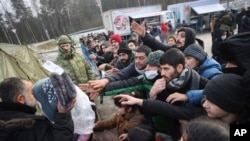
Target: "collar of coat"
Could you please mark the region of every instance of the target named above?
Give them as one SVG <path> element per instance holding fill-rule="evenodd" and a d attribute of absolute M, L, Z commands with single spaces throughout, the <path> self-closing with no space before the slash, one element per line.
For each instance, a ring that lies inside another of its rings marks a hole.
<path fill-rule="evenodd" d="M 0 111 L 15 111 L 24 113 L 33 114 L 31 115 L 35 114 L 36 110 L 35 108 L 28 106 L 24 104 L 14 103 L 9 103 L 1 102 L 0 105 Z"/>

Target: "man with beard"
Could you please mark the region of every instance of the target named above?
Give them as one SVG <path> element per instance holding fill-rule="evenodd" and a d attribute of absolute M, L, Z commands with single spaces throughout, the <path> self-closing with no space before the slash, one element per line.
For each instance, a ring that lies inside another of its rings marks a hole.
<path fill-rule="evenodd" d="M 132 51 L 132 50 L 129 49 L 126 43 L 122 44 L 121 44 L 120 48 L 118 50 L 118 55 L 119 57 L 116 63 L 115 67 L 120 70 L 126 67 L 131 63 L 132 63 L 134 59 L 134 55 Z"/>
<path fill-rule="evenodd" d="M 136 51 L 134 59 L 134 62 L 130 64 L 130 65 L 123 69 L 118 72 L 112 74 L 107 76 L 104 78 L 103 79 L 90 81 L 88 82 L 89 86 L 88 88 L 91 88 L 95 90 L 90 94 L 90 98 L 93 99 L 97 98 L 97 97 L 103 89 L 108 83 L 113 82 L 120 80 L 124 80 L 128 79 L 132 77 L 136 77 L 141 75 L 145 72 L 145 68 L 147 64 L 147 62 L 146 64 L 147 58 L 148 54 L 152 51 L 146 46 L 141 46 L 143 47 L 139 47 Z M 89 90 L 84 90 L 87 91 Z"/>
<path fill-rule="evenodd" d="M 194 90 L 203 89 L 208 81 L 206 78 L 200 76 L 196 71 L 191 69 L 185 65 L 185 55 L 179 49 L 173 48 L 165 52 L 160 58 L 160 68 L 161 78 L 156 80 L 150 91 L 150 98 L 159 101 L 163 101 L 168 103 L 174 106 L 183 107 L 190 107 L 190 113 L 183 112 L 183 116 L 176 116 L 174 112 L 165 117 L 164 113 L 166 123 L 165 126 L 166 133 L 170 135 L 174 140 L 179 140 L 180 136 L 180 126 L 179 119 L 183 119 L 188 120 L 200 115 L 204 114 L 205 112 L 201 105 L 196 106 L 190 105 L 187 101 L 181 102 L 171 98 L 171 95 L 177 93 L 181 93 L 184 95 L 190 90 Z M 145 113 L 146 112 L 150 115 L 152 114 L 146 111 L 144 111 Z M 163 114 L 157 114 L 158 116 Z"/>
<path fill-rule="evenodd" d="M 156 50 L 161 50 L 165 51 L 171 48 L 177 48 L 181 50 L 182 51 L 184 51 L 185 48 L 192 44 L 196 41 L 203 47 L 203 41 L 199 39 L 196 38 L 196 36 L 195 32 L 192 28 L 186 27 L 182 27 L 177 30 L 176 43 L 176 45 L 170 46 L 166 45 L 163 43 L 158 42 L 155 38 L 149 35 L 145 30 L 145 26 L 144 21 L 140 26 L 138 23 L 134 22 L 131 25 L 133 31 L 139 35 L 140 35 L 144 45 L 146 45 L 150 47 L 153 51 Z"/>
<path fill-rule="evenodd" d="M 28 80 L 21 78 L 15 77 L 11 77 L 3 80 L 0 84 L 0 96 L 2 100 L 0 104 L 0 135 L 1 141 L 17 141 L 21 140 L 34 141 L 57 141 L 62 139 L 65 141 L 72 141 L 74 129 L 73 124 L 70 113 L 71 109 L 74 107 L 74 103 L 71 103 L 71 106 L 67 109 L 63 108 L 60 102 L 57 106 L 57 111 L 55 114 L 55 122 L 51 123 L 45 116 L 35 115 L 36 110 L 35 106 L 36 104 L 36 100 L 32 93 L 32 88 L 33 84 Z"/>
<path fill-rule="evenodd" d="M 156 23 L 154 26 L 153 24 L 152 30 L 150 32 L 151 35 L 155 37 L 158 36 L 162 35 L 161 34 L 161 30 L 157 27 Z"/>

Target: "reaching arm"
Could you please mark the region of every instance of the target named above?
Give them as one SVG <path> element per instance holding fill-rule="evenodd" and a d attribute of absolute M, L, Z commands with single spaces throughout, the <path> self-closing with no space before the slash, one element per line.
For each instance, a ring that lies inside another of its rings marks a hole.
<path fill-rule="evenodd" d="M 181 119 L 189 120 L 202 115 L 206 115 L 206 113 L 204 109 L 202 107 L 198 106 L 187 105 L 179 106 L 173 105 L 163 101 L 147 99 L 148 100 L 143 100 L 142 109 L 143 110 L 147 112 L 148 112 L 160 115 L 165 116 L 170 118 Z"/>
<path fill-rule="evenodd" d="M 107 96 L 120 94 L 125 92 L 129 92 L 143 90 L 144 87 L 143 82 L 143 76 L 139 77 L 133 77 L 126 80 L 116 81 L 117 82 L 112 82 L 106 85 L 104 89 L 104 95 Z"/>
<path fill-rule="evenodd" d="M 160 50 L 165 51 L 171 48 L 171 46 L 168 46 L 162 43 L 161 43 L 158 41 L 152 36 L 147 33 L 146 33 L 145 29 L 145 25 L 144 21 L 141 25 L 135 22 L 132 22 L 131 26 L 133 31 L 139 35 L 140 35 L 142 40 L 144 44 L 145 45 L 146 45 L 152 49 L 153 50 Z"/>
<path fill-rule="evenodd" d="M 188 105 L 179 106 L 173 105 L 163 101 L 148 99 L 140 99 L 136 98 L 126 95 L 118 95 L 114 97 L 121 97 L 121 100 L 123 105 L 135 105 L 141 106 L 141 107 L 143 111 L 151 113 L 160 115 L 165 116 L 170 118 L 181 119 L 189 120 L 202 115 L 206 115 L 206 111 L 200 106 L 196 106 Z"/>

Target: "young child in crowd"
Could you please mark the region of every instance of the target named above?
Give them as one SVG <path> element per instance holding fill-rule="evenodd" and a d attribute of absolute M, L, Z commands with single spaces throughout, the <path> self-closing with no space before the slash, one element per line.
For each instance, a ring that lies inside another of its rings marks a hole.
<path fill-rule="evenodd" d="M 145 119 L 143 115 L 139 113 L 138 106 L 134 105 L 130 106 L 131 105 L 122 105 L 120 101 L 122 100 L 119 98 L 115 98 L 114 101 L 114 103 L 116 107 L 116 113 L 111 119 L 99 121 L 95 124 L 94 129 L 94 131 L 101 131 L 109 129 L 117 128 L 118 138 L 119 141 L 123 141 L 128 140 L 128 134 L 127 134 L 129 130 L 144 122 Z M 134 96 L 140 93 L 132 92 L 130 95 Z"/>
<path fill-rule="evenodd" d="M 171 46 L 176 45 L 176 36 L 174 35 L 170 35 L 172 36 L 169 36 L 166 43 L 167 43 L 167 45 Z"/>

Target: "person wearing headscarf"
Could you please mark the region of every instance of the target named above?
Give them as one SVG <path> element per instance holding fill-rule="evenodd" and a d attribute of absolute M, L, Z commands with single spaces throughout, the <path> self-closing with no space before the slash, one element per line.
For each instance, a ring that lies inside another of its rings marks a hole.
<path fill-rule="evenodd" d="M 70 112 L 74 106 L 75 100 L 73 99 L 68 101 L 66 108 L 65 104 L 60 102 L 54 103 L 55 109 L 53 116 L 54 120 L 53 124 L 46 116 L 41 115 L 37 115 L 37 110 L 36 106 L 39 100 L 34 97 L 34 93 L 32 91 L 33 83 L 29 80 L 23 78 L 15 77 L 11 77 L 3 80 L 0 84 L 0 96 L 1 100 L 0 105 L 0 140 L 3 141 L 57 141 L 62 139 L 65 141 L 72 141 L 73 137 L 74 127 Z"/>
<path fill-rule="evenodd" d="M 68 108 L 70 105 L 72 100 L 76 100 L 75 106 L 70 113 L 73 121 L 74 129 L 74 137 L 72 141 L 88 141 L 88 140 L 93 132 L 93 128 L 95 120 L 95 113 L 92 109 L 91 105 L 93 104 L 88 97 L 79 87 L 72 83 L 72 82 L 68 75 L 64 72 L 61 76 L 55 73 L 51 73 L 49 77 L 42 79 L 35 83 L 32 88 L 32 92 L 39 103 L 40 108 L 45 116 L 52 122 L 55 122 L 56 120 L 57 107 L 58 103 L 61 103 L 63 107 Z"/>

